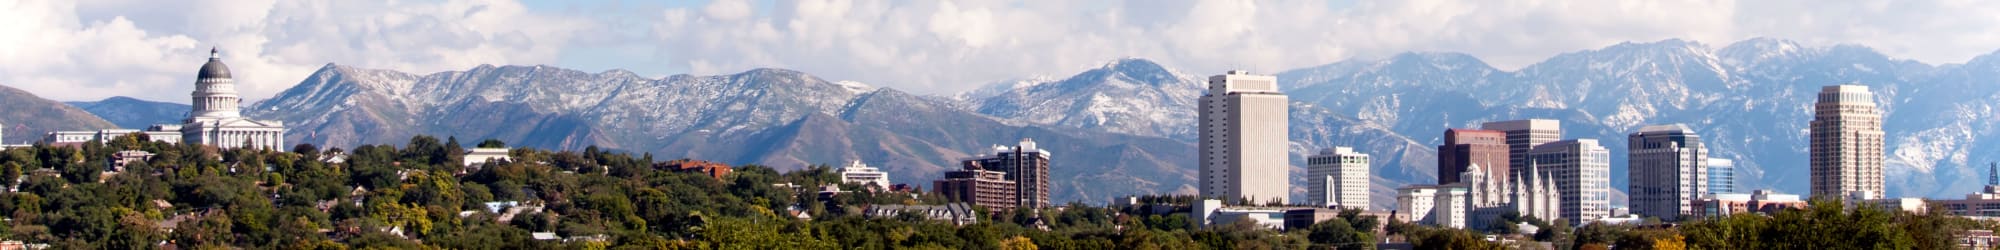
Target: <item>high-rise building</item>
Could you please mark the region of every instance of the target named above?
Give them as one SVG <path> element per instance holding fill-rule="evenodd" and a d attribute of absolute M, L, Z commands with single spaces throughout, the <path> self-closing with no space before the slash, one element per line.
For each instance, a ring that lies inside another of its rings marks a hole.
<path fill-rule="evenodd" d="M 1734 169 L 1735 171 L 1735 163 L 1732 159 L 1722 158 L 1711 158 L 1708 162 L 1708 169 L 1705 174 L 1707 174 L 1708 187 L 1707 189 L 1709 193 L 1736 193 Z"/>
<path fill-rule="evenodd" d="M 1668 221 L 1677 221 L 1696 212 L 1692 202 L 1708 192 L 1707 167 L 1708 159 L 1705 145 L 1699 136 L 1683 124 L 1645 126 L 1628 136 L 1628 173 L 1629 183 L 1628 194 L 1631 213 L 1654 217 Z"/>
<path fill-rule="evenodd" d="M 967 164 L 977 164 L 983 169 L 1005 173 L 1004 178 L 1017 184 L 1015 193 L 1018 200 L 1016 206 L 1022 208 L 1045 208 L 1050 206 L 1049 170 L 1051 153 L 1041 149 L 1032 139 L 1023 138 L 1018 145 L 1012 147 L 1001 145 L 993 146 L 993 154 L 980 156 L 965 160 Z"/>
<path fill-rule="evenodd" d="M 1508 146 L 1510 164 L 1506 165 L 1510 175 L 1521 175 L 1528 162 L 1527 157 L 1528 152 L 1538 145 L 1561 140 L 1561 124 L 1559 120 L 1536 119 L 1529 119 L 1525 120 L 1517 120 L 1482 123 L 1482 129 L 1500 131 L 1505 134 L 1505 141 Z"/>
<path fill-rule="evenodd" d="M 1609 179 L 1610 159 L 1609 151 L 1603 147 L 1594 139 L 1573 139 L 1547 143 L 1533 148 L 1528 154 L 1530 168 L 1545 172 L 1555 185 L 1559 197 L 1560 217 L 1579 223 L 1588 222 L 1607 217 L 1610 213 L 1609 203 L 1610 195 Z"/>
<path fill-rule="evenodd" d="M 1463 173 L 1469 166 L 1477 165 L 1489 172 L 1485 174 L 1501 182 L 1502 187 L 1513 173 L 1509 169 L 1511 153 L 1505 132 L 1492 130 L 1460 129 L 1447 129 L 1443 137 L 1444 143 L 1438 146 L 1438 184 L 1449 184 L 1461 182 L 1460 176 L 1452 173 Z"/>
<path fill-rule="evenodd" d="M 1308 157 L 1308 193 L 1307 202 L 1312 205 L 1321 206 L 1340 206 L 1340 207 L 1366 210 L 1369 206 L 1369 180 L 1370 160 L 1369 155 L 1357 152 L 1348 147 L 1337 147 L 1324 150 L 1315 155 Z"/>
<path fill-rule="evenodd" d="M 881 171 L 879 168 L 871 167 L 857 160 L 840 169 L 840 174 L 844 183 L 860 185 L 873 185 L 877 187 L 885 189 L 891 187 L 892 183 L 890 183 L 888 173 Z"/>
<path fill-rule="evenodd" d="M 950 200 L 956 202 L 966 202 L 997 211 L 1003 211 L 1015 209 L 1020 202 L 1017 195 L 1017 183 L 1006 178 L 1006 173 L 998 171 L 992 171 L 984 169 L 979 162 L 967 161 L 961 170 L 944 172 L 944 179 L 934 181 L 933 190 Z"/>
<path fill-rule="evenodd" d="M 1226 74 L 1209 77 L 1208 90 L 1199 100 L 1200 170 L 1199 186 L 1201 196 L 1229 199 L 1248 199 L 1254 202 L 1282 201 L 1289 196 L 1289 181 L 1288 98 L 1277 90 L 1275 76 L 1253 75 L 1243 71 L 1231 71 Z"/>
<path fill-rule="evenodd" d="M 1810 134 L 1811 198 L 1841 198 L 1855 200 L 1883 199 L 1884 186 L 1884 135 L 1880 112 L 1876 108 L 1873 95 L 1865 85 L 1834 85 L 1824 87 L 1818 95 L 1813 119 L 1810 123 Z"/>

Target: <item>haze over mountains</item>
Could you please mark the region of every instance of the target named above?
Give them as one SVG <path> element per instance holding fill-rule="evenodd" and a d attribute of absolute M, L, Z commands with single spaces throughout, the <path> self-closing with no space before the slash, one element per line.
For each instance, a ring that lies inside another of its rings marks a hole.
<path fill-rule="evenodd" d="M 1114 60 L 1068 77 L 1029 77 L 950 96 L 926 96 L 850 82 L 829 82 L 800 71 L 759 69 L 729 75 L 647 78 L 623 71 L 591 73 L 545 66 L 482 66 L 463 71 L 416 74 L 329 64 L 282 94 L 246 107 L 248 116 L 285 121 L 292 129 L 287 140 L 345 148 L 364 143 L 402 144 L 412 135 L 456 136 L 467 141 L 494 137 L 522 147 L 579 149 L 589 145 L 655 154 L 661 158 L 698 158 L 738 164 L 757 163 L 785 169 L 858 160 L 890 170 L 894 182 L 925 185 L 964 156 L 986 153 L 992 146 L 1031 137 L 1054 154 L 1055 200 L 1101 202 L 1118 195 L 1194 191 L 1194 105 L 1209 72 L 1184 73 L 1145 59 Z M 1600 49 L 1567 53 L 1514 71 L 1498 70 L 1470 55 L 1451 53 L 1409 53 L 1377 60 L 1354 60 L 1275 73 L 1292 101 L 1293 193 L 1303 193 L 1302 156 L 1326 147 L 1350 146 L 1375 156 L 1376 201 L 1389 200 L 1389 187 L 1434 181 L 1435 145 L 1445 127 L 1473 127 L 1485 121 L 1533 118 L 1563 119 L 1566 138 L 1602 139 L 1614 155 L 1613 186 L 1624 189 L 1624 135 L 1646 124 L 1687 123 L 1707 140 L 1715 158 L 1737 158 L 1740 189 L 1771 188 L 1803 194 L 1807 183 L 1805 130 L 1813 94 L 1820 86 L 1851 82 L 1872 86 L 1883 108 L 1890 140 L 1889 195 L 1947 197 L 1975 190 L 1981 183 L 1982 168 L 2000 149 L 1992 128 L 2000 124 L 1994 105 L 2000 104 L 2000 57 L 1990 53 L 1963 64 L 1932 65 L 1890 58 L 1863 46 L 1808 47 L 1777 39 L 1754 39 L 1718 47 L 1681 40 L 1620 44 Z M 27 123 L 28 131 L 71 130 L 169 122 L 185 113 L 185 106 L 145 109 L 116 98 L 100 102 L 75 104 L 110 120 L 76 117 L 73 123 Z M 59 111 L 76 109 L 50 102 L 17 104 Z"/>

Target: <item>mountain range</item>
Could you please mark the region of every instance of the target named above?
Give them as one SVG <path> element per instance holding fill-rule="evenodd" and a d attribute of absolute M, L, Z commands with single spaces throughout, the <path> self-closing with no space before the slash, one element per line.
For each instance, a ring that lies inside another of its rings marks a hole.
<path fill-rule="evenodd" d="M 958 160 L 1030 137 L 1052 153 L 1056 200 L 1098 202 L 1123 194 L 1194 192 L 1194 106 L 1206 83 L 1200 78 L 1145 59 L 1117 59 L 1066 77 L 1030 76 L 949 95 L 921 95 L 854 82 L 824 80 L 806 73 L 782 69 L 758 69 L 726 75 L 649 78 L 619 70 L 592 73 L 546 66 L 479 66 L 469 70 L 419 74 L 328 64 L 292 88 L 248 107 L 250 116 L 287 122 L 290 141 L 344 147 L 366 144 L 399 144 L 416 134 L 455 136 L 467 141 L 490 138 L 535 148 L 576 149 L 591 145 L 674 158 L 693 158 L 789 169 L 859 160 L 891 171 L 894 182 L 922 184 L 955 167 Z M 1869 48 L 1850 45 L 1816 47 L 1761 37 L 1716 48 L 1682 39 L 1626 44 L 1562 54 L 1517 70 L 1499 70 L 1470 55 L 1458 53 L 1407 53 L 1380 59 L 1356 59 L 1276 73 L 1290 98 L 1294 194 L 1303 194 L 1303 156 L 1332 146 L 1350 146 L 1374 156 L 1375 207 L 1389 207 L 1394 186 L 1435 181 L 1435 145 L 1446 127 L 1476 127 L 1480 122 L 1531 118 L 1562 119 L 1565 138 L 1600 138 L 1613 153 L 1613 187 L 1625 187 L 1623 136 L 1646 124 L 1687 123 L 1703 136 L 1715 158 L 1737 159 L 1740 190 L 1767 189 L 1803 194 L 1807 183 L 1805 131 L 1815 91 L 1826 85 L 1849 83 L 1872 86 L 1884 112 L 1889 139 L 1889 195 L 1949 197 L 1973 191 L 1982 184 L 1978 167 L 2000 150 L 1991 128 L 2000 123 L 1993 107 L 2000 98 L 2000 56 L 1987 54 L 1962 64 L 1935 65 L 1891 58 Z M 185 111 L 185 105 L 145 110 L 115 98 L 93 103 L 73 103 L 121 125 L 170 122 Z M 30 124 L 35 129 L 77 128 Z"/>
<path fill-rule="evenodd" d="M 7 107 L 9 111 L 0 113 L 0 144 L 26 144 L 41 140 L 45 134 L 53 131 L 70 130 L 91 130 L 117 128 L 117 126 L 84 110 L 55 101 L 43 98 L 22 90 L 6 86 L 0 86 L 0 107 Z"/>

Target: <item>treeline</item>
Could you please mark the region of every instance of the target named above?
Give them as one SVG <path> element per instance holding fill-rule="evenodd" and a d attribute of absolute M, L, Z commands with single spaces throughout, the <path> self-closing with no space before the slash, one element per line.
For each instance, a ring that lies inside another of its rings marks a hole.
<path fill-rule="evenodd" d="M 1071 203 L 1054 210 L 980 213 L 979 223 L 959 227 L 910 214 L 890 218 L 863 218 L 868 204 L 943 204 L 945 199 L 928 193 L 901 193 L 840 183 L 834 167 L 810 166 L 784 173 L 764 166 L 742 166 L 720 179 L 699 173 L 679 173 L 660 165 L 669 159 L 589 148 L 582 151 L 511 150 L 509 160 L 462 167 L 465 150 L 457 139 L 417 136 L 404 145 L 370 145 L 346 149 L 300 145 L 288 150 L 219 149 L 144 141 L 139 135 L 70 147 L 39 145 L 0 151 L 0 217 L 0 238 L 50 245 L 59 249 L 242 248 L 265 249 L 1233 249 L 1371 249 L 1384 240 L 1412 243 L 1418 249 L 1538 249 L 1545 242 L 1554 249 L 1950 249 L 1968 229 L 1994 229 L 1996 224 L 1959 217 L 1843 206 L 1837 202 L 1816 202 L 1809 209 L 1781 211 L 1770 215 L 1742 215 L 1679 224 L 1605 225 L 1570 226 L 1568 222 L 1508 217 L 1540 227 L 1541 233 L 1522 235 L 1518 227 L 1502 226 L 1477 231 L 1433 228 L 1369 217 L 1354 210 L 1301 230 L 1280 231 L 1242 222 L 1199 229 L 1191 225 L 1185 205 L 1197 200 L 1187 196 L 1145 196 L 1137 206 L 1107 207 Z M 121 173 L 107 174 L 114 153 L 130 149 L 157 154 L 146 161 L 129 163 Z M 505 222 L 485 205 L 489 202 L 513 202 L 543 210 L 517 213 Z M 818 191 L 829 186 L 848 192 L 821 199 Z M 559 239 L 536 240 L 535 233 L 554 233 Z M 1488 234 L 1512 243 L 1487 241 Z"/>
<path fill-rule="evenodd" d="M 835 169 L 823 165 L 785 172 L 762 166 L 741 166 L 722 178 L 673 171 L 656 165 L 670 159 L 588 148 L 582 151 L 511 150 L 511 161 L 492 162 L 469 168 L 461 165 L 465 150 L 456 138 L 415 137 L 403 145 L 370 145 L 346 149 L 300 145 L 288 150 L 221 149 L 146 141 L 142 136 L 127 136 L 114 141 L 69 147 L 41 145 L 0 151 L 0 184 L 15 190 L 0 194 L 0 238 L 50 245 L 59 249 L 240 248 L 267 249 L 872 249 L 895 248 L 940 249 L 1234 249 L 1372 248 L 1373 234 L 1356 228 L 1374 228 L 1378 221 L 1353 214 L 1306 229 L 1284 232 L 1243 224 L 1200 230 L 1191 227 L 1187 215 L 1071 204 L 1065 209 L 981 215 L 980 223 L 960 227 L 915 216 L 871 219 L 861 217 L 867 204 L 941 204 L 946 201 L 933 194 L 892 192 L 840 183 Z M 503 224 L 485 203 L 507 201 L 544 208 L 537 213 L 519 213 Z M 121 173 L 107 174 L 114 153 L 130 149 L 157 154 L 146 161 L 129 163 Z M 848 192 L 821 200 L 817 191 L 830 185 Z M 563 239 L 535 240 L 537 232 L 553 233 Z"/>

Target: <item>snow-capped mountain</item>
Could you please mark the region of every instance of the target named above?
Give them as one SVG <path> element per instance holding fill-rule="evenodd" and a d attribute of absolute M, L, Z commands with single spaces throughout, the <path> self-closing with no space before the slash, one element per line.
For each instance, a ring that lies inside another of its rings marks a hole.
<path fill-rule="evenodd" d="M 948 96 L 924 96 L 854 82 L 826 81 L 798 71 L 762 68 L 730 75 L 647 78 L 623 71 L 590 73 L 544 66 L 489 66 L 423 75 L 329 65 L 291 89 L 251 107 L 250 116 L 286 121 L 293 129 L 290 140 L 346 147 L 362 144 L 398 144 L 415 134 L 504 139 L 515 145 L 572 149 L 593 145 L 622 150 L 789 168 L 859 159 L 892 170 L 895 178 L 919 184 L 956 165 L 955 161 L 1028 136 L 1056 153 L 1056 199 L 1094 201 L 1126 193 L 1193 193 L 1194 107 L 1204 83 L 1201 78 L 1141 58 L 1118 59 L 1067 77 L 1027 76 Z M 1444 129 L 1500 120 L 1542 118 L 1563 120 L 1566 138 L 1597 138 L 1613 146 L 1613 187 L 1625 188 L 1625 148 L 1617 145 L 1626 134 L 1646 124 L 1687 123 L 1705 138 L 1713 157 L 1737 159 L 1740 190 L 1774 188 L 1793 193 L 1806 193 L 1806 129 L 1815 92 L 1827 84 L 1856 83 L 1872 87 L 1885 113 L 1891 196 L 1951 197 L 1978 189 L 1984 163 L 2000 160 L 2000 143 L 1993 128 L 2000 125 L 2000 53 L 1984 55 L 1963 64 L 1933 65 L 1891 58 L 1861 45 L 1807 46 L 1786 40 L 1758 38 L 1719 47 L 1681 40 L 1618 44 L 1599 49 L 1565 53 L 1515 71 L 1499 70 L 1472 56 L 1458 53 L 1407 53 L 1383 59 L 1352 60 L 1277 73 L 1281 86 L 1291 98 L 1292 161 L 1299 166 L 1304 155 L 1327 147 L 1350 146 L 1375 156 L 1378 200 L 1388 200 L 1389 187 L 1433 181 L 1436 144 Z"/>
<path fill-rule="evenodd" d="M 800 72 L 780 69 L 758 69 L 730 75 L 703 76 L 679 75 L 653 80 L 622 71 L 591 73 L 545 66 L 482 66 L 468 70 L 423 75 L 328 65 L 295 87 L 253 106 L 252 116 L 280 119 L 292 126 L 288 140 L 347 148 L 362 144 L 400 144 L 415 135 L 455 136 L 470 141 L 491 137 L 528 147 L 578 149 L 592 145 L 619 150 L 651 153 L 662 158 L 695 158 L 738 164 L 761 164 L 783 169 L 860 160 L 892 172 L 892 178 L 923 186 L 967 156 L 990 153 L 991 145 L 1015 143 L 1029 137 L 1058 156 L 1052 180 L 1058 200 L 1099 201 L 1117 195 L 1191 189 L 1193 145 L 1171 139 L 1007 123 L 951 105 L 949 98 L 920 96 L 851 82 L 830 82 Z"/>
<path fill-rule="evenodd" d="M 1013 81 L 997 83 L 956 96 L 976 104 L 971 108 L 980 113 L 1014 121 L 1069 129 L 1164 137 L 1191 143 L 1196 141 L 1196 108 L 1206 86 L 1206 81 L 1145 59 L 1127 58 L 1109 62 L 1067 78 L 1040 81 Z M 1290 108 L 1294 194 L 1304 194 L 1304 157 L 1325 148 L 1339 146 L 1354 147 L 1373 156 L 1374 172 L 1385 180 L 1374 195 L 1381 200 L 1391 200 L 1393 187 L 1434 178 L 1435 150 L 1394 132 L 1383 126 L 1355 119 L 1348 115 L 1296 101 Z"/>
<path fill-rule="evenodd" d="M 1021 82 L 1003 83 L 982 89 L 993 93 L 971 92 L 960 95 L 971 99 L 979 113 L 1037 124 L 1139 135 L 1178 138 L 1195 138 L 1196 103 L 1204 86 L 1197 78 L 1179 73 L 1148 60 L 1128 58 L 1117 60 L 1064 79 L 1045 82 Z"/>
<path fill-rule="evenodd" d="M 1777 39 L 1760 38 L 1739 42 L 1719 49 L 1691 41 L 1669 40 L 1647 43 L 1624 43 L 1600 49 L 1566 53 L 1512 72 L 1495 69 L 1467 55 L 1444 53 L 1409 54 L 1381 60 L 1355 60 L 1280 73 L 1281 86 L 1301 86 L 1288 91 L 1296 100 L 1311 102 L 1379 124 L 1428 144 L 1437 144 L 1444 128 L 1471 127 L 1486 121 L 1533 118 L 1563 119 L 1566 138 L 1595 138 L 1615 144 L 1632 131 L 1646 124 L 1687 123 L 1702 134 L 1712 151 L 1711 157 L 1737 159 L 1742 188 L 1776 188 L 1786 192 L 1805 193 L 1807 182 L 1806 127 L 1815 93 L 1824 85 L 1855 83 L 1871 86 L 1884 112 L 1890 147 L 1889 195 L 1948 197 L 1974 191 L 1979 185 L 1977 166 L 2000 158 L 1991 157 L 2000 141 L 1992 140 L 1993 108 L 2000 92 L 2000 56 L 1988 55 L 1962 65 L 1932 65 L 1890 58 L 1863 46 L 1812 47 Z M 1624 187 L 1624 147 L 1612 146 L 1614 187 Z"/>

